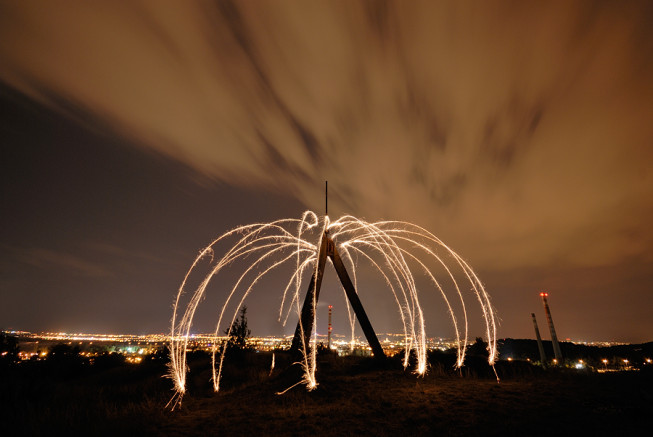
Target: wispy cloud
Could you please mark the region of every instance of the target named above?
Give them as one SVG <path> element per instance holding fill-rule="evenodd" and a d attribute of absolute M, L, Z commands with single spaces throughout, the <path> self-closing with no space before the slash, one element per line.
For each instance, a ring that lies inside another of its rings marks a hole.
<path fill-rule="evenodd" d="M 82 258 L 67 252 L 41 248 L 35 248 L 31 249 L 14 249 L 17 253 L 16 259 L 24 263 L 46 271 L 50 273 L 58 271 L 67 274 L 75 274 L 88 277 L 101 278 L 113 275 L 111 271 L 102 263 Z"/>
<path fill-rule="evenodd" d="M 46 104 L 70 112 L 93 115 L 127 137 L 182 162 L 215 179 L 236 185 L 285 190 L 315 209 L 322 209 L 322 180 L 330 180 L 333 210 L 378 218 L 403 218 L 427 226 L 483 268 L 508 268 L 547 264 L 605 265 L 633 257 L 652 257 L 653 179 L 650 163 L 653 157 L 653 33 L 650 27 L 650 3 L 547 2 L 522 4 L 511 2 L 316 2 L 276 1 L 163 4 L 159 1 L 93 2 L 4 3 L 0 10 L 0 79 Z M 84 260 L 56 258 L 46 251 L 39 257 L 84 269 Z"/>
<path fill-rule="evenodd" d="M 145 250 L 136 250 L 130 249 L 110 243 L 97 241 L 87 241 L 82 244 L 83 249 L 92 253 L 97 254 L 98 258 L 120 259 L 126 262 L 132 262 L 136 261 L 140 262 L 144 261 L 152 263 L 168 263 L 169 261 L 161 257 L 155 256 Z"/>

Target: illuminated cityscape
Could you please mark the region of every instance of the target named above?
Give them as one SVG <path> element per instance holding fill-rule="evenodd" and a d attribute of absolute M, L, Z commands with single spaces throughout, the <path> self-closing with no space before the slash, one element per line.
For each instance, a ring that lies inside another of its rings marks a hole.
<path fill-rule="evenodd" d="M 101 353 L 112 352 L 123 354 L 128 356 L 153 354 L 169 345 L 169 336 L 162 334 L 139 335 L 121 334 L 48 333 L 35 333 L 24 331 L 2 331 L 7 334 L 18 338 L 20 343 L 20 358 L 24 360 L 47 356 L 47 349 L 56 344 L 62 343 L 79 346 L 81 351 L 88 356 Z M 363 338 L 357 337 L 353 341 L 343 335 L 332 334 L 332 349 L 340 355 L 370 355 L 370 347 Z M 291 349 L 292 336 L 285 337 L 251 337 L 247 339 L 248 347 L 259 352 Z M 405 338 L 403 334 L 388 333 L 379 335 L 384 350 L 387 356 L 393 356 L 405 348 L 404 342 Z M 190 334 L 189 339 L 189 350 L 210 352 L 215 338 L 212 334 Z M 427 345 L 429 349 L 448 350 L 456 347 L 456 341 L 439 338 L 428 338 Z M 327 335 L 317 334 L 317 344 L 327 344 Z M 219 336 L 219 342 L 225 341 L 227 337 Z"/>
<path fill-rule="evenodd" d="M 145 356 L 167 352 L 169 336 L 162 334 L 137 335 L 129 334 L 95 334 L 52 332 L 36 333 L 24 331 L 3 331 L 4 334 L 16 337 L 19 341 L 19 357 L 20 361 L 47 359 L 49 351 L 54 345 L 65 344 L 79 349 L 79 355 L 91 359 L 102 354 L 121 354 L 128 363 L 139 364 Z M 621 371 L 635 371 L 647 366 L 653 366 L 653 357 L 643 356 L 638 359 L 629 359 L 630 353 L 622 352 L 630 347 L 627 343 L 610 341 L 592 342 L 566 339 L 565 344 L 583 349 L 605 351 L 604 356 L 599 357 L 571 358 L 565 363 L 567 367 L 578 370 L 592 370 L 599 373 Z M 371 356 L 371 349 L 365 338 L 355 337 L 352 343 L 351 338 L 338 334 L 332 334 L 331 343 L 331 350 L 339 356 Z M 247 339 L 247 347 L 256 352 L 289 351 L 293 337 L 255 336 Z M 389 333 L 380 333 L 379 338 L 386 356 L 391 357 L 403 351 L 405 347 L 403 334 Z M 214 339 L 213 334 L 190 334 L 188 351 L 211 353 Z M 452 352 L 457 346 L 456 340 L 440 338 L 427 338 L 428 351 Z M 498 359 L 509 362 L 520 360 L 537 363 L 535 353 L 532 358 L 516 357 L 512 353 L 503 351 Z M 317 334 L 315 343 L 322 347 L 326 347 L 328 335 Z M 224 335 L 217 338 L 220 344 L 228 339 Z M 509 340 L 499 340 L 499 349 Z M 621 347 L 621 353 L 607 351 Z M 597 354 L 593 352 L 587 355 Z"/>

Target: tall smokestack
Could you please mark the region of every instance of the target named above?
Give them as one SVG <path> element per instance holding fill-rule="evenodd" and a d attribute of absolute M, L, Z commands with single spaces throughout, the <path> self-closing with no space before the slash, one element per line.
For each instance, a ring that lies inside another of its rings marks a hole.
<path fill-rule="evenodd" d="M 562 364 L 562 355 L 558 341 L 553 322 L 547 300 L 548 293 L 544 292 L 541 292 L 540 295 L 542 298 L 548 323 L 550 330 L 553 347 L 555 358 L 558 364 Z"/>
<path fill-rule="evenodd" d="M 547 365 L 546 364 L 546 357 L 543 346 L 542 341 L 537 323 L 535 313 L 531 313 L 534 326 L 537 342 L 540 356 L 540 360 L 543 366 Z"/>
<path fill-rule="evenodd" d="M 328 308 L 328 346 L 328 350 L 331 350 L 331 344 L 332 324 L 332 305 L 329 305 Z"/>

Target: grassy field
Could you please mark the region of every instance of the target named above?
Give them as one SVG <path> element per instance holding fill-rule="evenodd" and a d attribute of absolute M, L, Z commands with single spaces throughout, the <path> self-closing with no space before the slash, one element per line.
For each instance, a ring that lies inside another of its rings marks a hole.
<path fill-rule="evenodd" d="M 172 394 L 170 380 L 163 377 L 166 371 L 164 360 L 150 360 L 139 365 L 111 364 L 89 366 L 78 362 L 58 363 L 36 362 L 0 369 L 0 393 L 2 429 L 26 435 L 276 435 L 412 435 L 464 436 L 469 435 L 607 435 L 650 431 L 650 418 L 653 413 L 653 375 L 649 372 L 596 374 L 561 371 L 544 372 L 525 363 L 503 363 L 496 367 L 502 382 L 497 382 L 490 370 L 474 362 L 462 372 L 452 371 L 448 363 L 434 358 L 429 375 L 423 378 L 417 377 L 392 360 L 381 366 L 369 359 L 327 356 L 320 359 L 317 389 L 308 393 L 301 385 L 280 396 L 275 393 L 292 385 L 298 378 L 298 372 L 287 366 L 287 357 L 278 356 L 275 371 L 269 376 L 271 355 L 248 353 L 227 365 L 222 392 L 214 394 L 211 389 L 208 357 L 198 355 L 190 358 L 189 391 L 180 407 L 172 412 L 164 408 Z"/>

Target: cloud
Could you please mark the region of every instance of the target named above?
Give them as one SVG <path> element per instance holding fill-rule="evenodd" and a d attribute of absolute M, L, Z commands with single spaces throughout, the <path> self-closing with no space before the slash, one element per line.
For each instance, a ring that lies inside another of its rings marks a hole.
<path fill-rule="evenodd" d="M 111 272 L 104 267 L 101 262 L 94 262 L 69 253 L 41 248 L 34 248 L 30 249 L 14 249 L 17 253 L 17 259 L 21 262 L 49 272 L 56 271 L 66 274 L 72 273 L 83 276 L 101 278 L 110 276 Z"/>
<path fill-rule="evenodd" d="M 194 3 L 133 1 L 126 3 L 105 2 L 7 3 L 0 6 L 0 79 L 43 103 L 82 119 L 95 118 L 131 140 L 189 165 L 209 177 L 235 185 L 284 191 L 321 211 L 323 180 L 330 180 L 332 211 L 362 215 L 369 219 L 394 218 L 413 221 L 432 230 L 481 268 L 508 268 L 562 264 L 595 266 L 620 262 L 636 256 L 651 259 L 653 204 L 652 148 L 653 132 L 653 36 L 646 18 L 652 16 L 650 3 L 613 4 L 571 2 L 524 4 L 509 2 L 310 2 L 294 1 Z"/>

